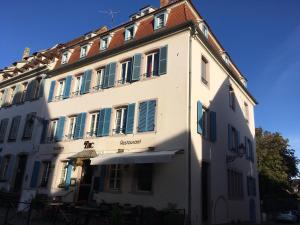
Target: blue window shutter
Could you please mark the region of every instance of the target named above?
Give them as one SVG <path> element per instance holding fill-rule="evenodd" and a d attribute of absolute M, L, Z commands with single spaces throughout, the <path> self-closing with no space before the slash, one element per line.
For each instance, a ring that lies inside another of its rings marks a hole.
<path fill-rule="evenodd" d="M 55 136 L 55 140 L 58 141 L 62 141 L 63 139 L 64 133 L 65 117 L 60 117 L 58 121 L 56 132 Z"/>
<path fill-rule="evenodd" d="M 133 58 L 133 68 L 132 72 L 131 81 L 136 81 L 140 80 L 141 70 L 141 65 L 142 55 L 140 54 L 135 54 Z"/>
<path fill-rule="evenodd" d="M 84 136 L 85 125 L 86 119 L 86 113 L 81 113 L 81 120 L 80 125 L 79 138 L 83 138 Z"/>
<path fill-rule="evenodd" d="M 44 89 L 45 83 L 45 79 L 42 79 L 40 83 L 39 91 L 38 96 L 38 98 L 40 98 L 44 96 Z"/>
<path fill-rule="evenodd" d="M 150 100 L 152 101 L 148 101 L 147 119 L 146 128 L 147 126 L 146 130 L 149 131 L 154 131 L 155 127 L 155 120 L 156 104 L 156 100 Z"/>
<path fill-rule="evenodd" d="M 104 191 L 105 183 L 105 179 L 106 175 L 107 167 L 106 165 L 101 165 L 100 173 L 99 186 L 99 192 L 103 192 Z"/>
<path fill-rule="evenodd" d="M 228 148 L 231 152 L 233 146 L 232 145 L 232 129 L 230 124 L 228 124 Z"/>
<path fill-rule="evenodd" d="M 46 141 L 48 129 L 49 121 L 47 120 L 43 120 L 42 125 L 43 125 L 42 130 L 41 138 L 40 143 L 45 143 Z"/>
<path fill-rule="evenodd" d="M 146 128 L 147 124 L 147 116 L 148 106 L 148 102 L 142 102 L 141 104 L 140 102 L 139 110 L 139 114 L 138 131 L 141 132 L 145 132 L 147 127 Z"/>
<path fill-rule="evenodd" d="M 162 75 L 167 73 L 167 64 L 168 50 L 168 46 L 163 46 L 165 47 L 160 48 L 159 57 L 159 75 Z"/>
<path fill-rule="evenodd" d="M 110 126 L 111 115 L 112 109 L 110 108 L 106 108 L 105 110 L 105 114 L 103 126 L 103 131 L 102 136 L 109 136 L 109 132 Z"/>
<path fill-rule="evenodd" d="M 202 104 L 199 100 L 197 103 L 197 132 L 200 134 L 204 133 L 203 132 L 203 109 Z"/>
<path fill-rule="evenodd" d="M 133 133 L 134 123 L 135 108 L 135 104 L 133 103 L 134 104 L 129 104 L 128 107 L 127 111 L 126 128 L 126 134 L 131 134 Z"/>
<path fill-rule="evenodd" d="M 16 116 L 18 117 L 14 117 L 12 122 L 10 131 L 9 136 L 9 140 L 16 140 L 19 128 L 19 125 L 21 120 L 21 116 Z"/>
<path fill-rule="evenodd" d="M 116 63 L 114 62 L 115 63 L 111 63 L 110 66 L 109 72 L 108 83 L 108 87 L 113 87 L 115 84 L 115 79 L 116 67 Z"/>
<path fill-rule="evenodd" d="M 48 102 L 52 102 L 54 94 L 54 92 L 56 81 L 52 81 L 50 87 L 48 99 Z"/>
<path fill-rule="evenodd" d="M 86 72 L 85 70 L 85 75 L 84 90 L 84 94 L 87 93 L 91 92 L 90 91 L 91 82 L 92 70 L 87 70 Z"/>
<path fill-rule="evenodd" d="M 109 73 L 110 71 L 110 64 L 108 64 L 107 66 L 106 64 L 105 70 L 103 76 L 102 84 L 102 88 L 108 88 Z"/>
<path fill-rule="evenodd" d="M 217 131 L 216 116 L 216 112 L 212 111 L 210 111 L 210 141 L 212 142 L 216 142 L 217 135 Z"/>
<path fill-rule="evenodd" d="M 30 188 L 36 188 L 37 186 L 39 176 L 40 166 L 40 161 L 36 161 L 35 160 L 34 165 L 31 178 L 30 184 Z"/>
<path fill-rule="evenodd" d="M 65 86 L 63 94 L 63 98 L 66 99 L 70 97 L 70 93 L 72 80 L 72 75 L 68 75 L 70 76 L 67 76 L 65 82 Z"/>
<path fill-rule="evenodd" d="M 15 170 L 14 172 L 15 168 L 16 157 L 15 155 L 11 155 L 10 158 L 9 164 L 6 176 L 6 179 L 10 179 L 13 177 Z"/>
<path fill-rule="evenodd" d="M 86 78 L 86 74 L 85 72 L 82 76 L 82 81 L 80 89 L 80 93 L 81 95 L 85 94 L 85 86 L 86 80 L 87 76 Z"/>
<path fill-rule="evenodd" d="M 105 109 L 101 109 L 99 112 L 98 121 L 98 125 L 97 129 L 96 134 L 97 137 L 101 137 L 103 133 L 104 118 L 105 116 Z"/>
<path fill-rule="evenodd" d="M 73 165 L 71 161 L 68 163 L 66 176 L 65 187 L 66 190 L 70 190 L 69 189 L 71 183 L 71 179 L 73 167 Z"/>
<path fill-rule="evenodd" d="M 33 99 L 33 94 L 35 86 L 35 82 L 37 81 L 33 80 L 31 81 L 30 81 L 27 87 L 26 93 L 25 96 L 25 101 L 29 101 Z"/>

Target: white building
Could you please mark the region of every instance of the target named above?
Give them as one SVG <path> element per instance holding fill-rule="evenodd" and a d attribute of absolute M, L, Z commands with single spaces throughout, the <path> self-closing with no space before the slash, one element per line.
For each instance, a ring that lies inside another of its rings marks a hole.
<path fill-rule="evenodd" d="M 257 173 L 256 169 L 254 108 L 256 102 L 247 89 L 246 80 L 220 44 L 191 2 L 186 0 L 170 1 L 161 1 L 161 8 L 146 7 L 132 16 L 129 22 L 109 30 L 105 27 L 64 44 L 54 48 L 58 53 L 47 55 L 48 60 L 44 71 L 39 67 L 33 70 L 13 73 L 0 82 L 3 103 L 10 102 L 7 90 L 11 90 L 18 84 L 45 73 L 44 92 L 37 101 L 28 101 L 21 105 L 13 104 L 10 108 L 2 107 L 0 111 L 0 130 L 1 150 L 0 185 L 10 191 L 23 191 L 23 193 L 42 193 L 52 196 L 58 196 L 64 201 L 98 201 L 127 203 L 154 207 L 158 209 L 163 209 L 171 206 L 180 209 L 185 209 L 192 224 L 209 223 L 216 224 L 229 223 L 233 221 L 260 222 L 260 212 Z M 23 156 L 28 157 L 27 163 L 23 163 L 24 173 L 18 175 L 19 164 L 11 159 Z M 31 126 L 23 132 L 26 115 L 30 112 L 36 113 L 30 120 Z M 32 133 L 30 141 L 23 139 L 27 130 Z M 20 183 L 16 189 L 13 181 L 17 176 Z M 22 121 L 19 125 L 8 125 L 15 121 Z M 14 141 L 9 140 L 10 133 L 14 133 Z M 3 70 L 1 74 L 4 78 L 9 73 Z M 23 117 L 17 120 L 16 116 Z"/>

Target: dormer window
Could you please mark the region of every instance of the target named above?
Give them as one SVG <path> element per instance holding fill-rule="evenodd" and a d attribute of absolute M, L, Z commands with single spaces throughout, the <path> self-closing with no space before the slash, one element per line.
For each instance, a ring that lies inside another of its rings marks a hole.
<path fill-rule="evenodd" d="M 125 41 L 128 41 L 134 38 L 136 31 L 136 25 L 134 25 L 127 27 L 125 30 Z"/>
<path fill-rule="evenodd" d="M 80 54 L 80 58 L 83 58 L 87 56 L 88 49 L 88 45 L 84 45 L 86 46 L 82 46 L 81 49 Z"/>
<path fill-rule="evenodd" d="M 228 66 L 230 62 L 230 61 L 228 56 L 226 54 L 225 57 L 225 61 Z"/>
<path fill-rule="evenodd" d="M 203 25 L 202 30 L 205 37 L 208 38 L 208 28 L 203 22 Z"/>
<path fill-rule="evenodd" d="M 69 52 L 64 52 L 62 56 L 62 62 L 60 63 L 65 64 L 68 62 L 69 55 Z"/>
<path fill-rule="evenodd" d="M 108 48 L 111 37 L 109 36 L 104 36 L 106 37 L 102 37 L 101 40 L 100 46 L 100 50 L 106 50 Z"/>
<path fill-rule="evenodd" d="M 162 28 L 166 26 L 167 16 L 167 12 L 163 12 L 161 13 L 160 13 L 156 15 L 155 14 L 154 21 L 154 29 L 156 30 Z"/>

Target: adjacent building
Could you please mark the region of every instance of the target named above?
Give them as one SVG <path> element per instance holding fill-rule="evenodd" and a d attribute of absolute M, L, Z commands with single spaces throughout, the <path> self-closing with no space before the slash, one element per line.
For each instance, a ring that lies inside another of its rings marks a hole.
<path fill-rule="evenodd" d="M 103 27 L 66 43 L 57 45 L 50 49 L 26 56 L 22 60 L 0 71 L 1 108 L 0 113 L 0 189 L 17 193 L 24 199 L 31 197 L 38 193 L 55 197 L 67 202 L 105 202 L 148 206 L 160 209 L 171 207 L 185 210 L 192 224 L 208 223 L 219 224 L 240 221 L 260 223 L 260 207 L 256 163 L 254 107 L 257 103 L 247 88 L 247 80 L 218 41 L 207 24 L 190 1 L 184 0 L 173 1 L 161 0 L 160 8 L 146 6 L 130 17 L 130 21 L 112 29 Z"/>

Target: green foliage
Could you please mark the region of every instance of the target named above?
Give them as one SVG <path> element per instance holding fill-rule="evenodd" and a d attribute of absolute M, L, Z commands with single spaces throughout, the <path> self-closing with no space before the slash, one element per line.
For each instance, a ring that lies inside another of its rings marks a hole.
<path fill-rule="evenodd" d="M 274 133 L 268 132 L 270 131 L 265 131 L 261 128 L 256 128 L 256 145 L 257 157 L 258 169 L 260 180 L 260 191 L 261 197 L 265 202 L 271 199 L 273 203 L 276 199 L 282 201 L 282 199 L 290 199 L 295 197 L 291 193 L 291 179 L 299 174 L 297 166 L 299 161 L 295 155 L 295 151 L 291 149 L 289 144 L 289 140 L 285 138 L 278 132 Z M 282 203 L 278 204 L 282 206 Z"/>

